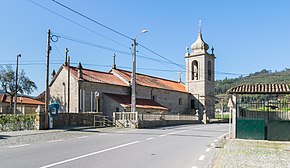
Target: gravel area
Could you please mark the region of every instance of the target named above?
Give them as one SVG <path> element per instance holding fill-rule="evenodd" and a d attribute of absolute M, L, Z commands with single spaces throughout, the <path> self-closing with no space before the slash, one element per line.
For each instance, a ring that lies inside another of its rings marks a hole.
<path fill-rule="evenodd" d="M 98 133 L 104 132 L 108 132 L 116 130 L 118 128 L 90 128 L 92 129 L 84 128 L 78 128 L 80 129 L 75 129 L 71 130 L 63 129 L 42 130 L 28 130 L 24 131 L 4 132 L 0 132 L 0 147 L 11 145 L 15 145 L 28 144 L 38 143 L 56 140 L 60 140 L 67 139 L 84 136 L 89 136 Z"/>
<path fill-rule="evenodd" d="M 215 160 L 212 164 L 212 168 L 272 168 L 290 168 L 290 142 L 282 142 L 266 141 L 244 140 L 235 139 L 233 140 L 228 140 L 225 146 L 219 150 L 216 156 Z"/>

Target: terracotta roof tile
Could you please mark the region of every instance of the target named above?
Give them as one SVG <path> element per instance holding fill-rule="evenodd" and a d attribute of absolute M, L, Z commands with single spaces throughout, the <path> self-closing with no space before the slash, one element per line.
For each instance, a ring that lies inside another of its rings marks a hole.
<path fill-rule="evenodd" d="M 37 105 L 44 105 L 45 103 L 41 101 L 37 100 L 34 99 L 27 96 L 22 96 L 20 97 L 19 95 L 17 98 L 17 103 L 20 104 L 20 103 L 24 104 Z M 7 95 L 2 94 L 1 95 L 0 94 L 0 98 L 1 96 L 2 95 L 2 99 L 0 99 L 2 102 L 6 103 L 10 103 L 10 101 L 11 97 Z M 22 97 L 22 102 L 21 101 L 21 97 Z"/>
<path fill-rule="evenodd" d="M 182 92 L 186 92 L 185 87 L 186 86 L 181 83 L 174 81 L 160 78 L 142 74 L 136 73 L 136 80 L 137 84 L 144 86 L 152 87 L 157 88 L 165 89 L 170 90 Z M 111 70 L 117 73 L 128 82 L 131 80 L 131 73 L 132 72 L 123 70 L 117 69 L 116 69 Z"/>
<path fill-rule="evenodd" d="M 280 94 L 290 93 L 290 89 L 289 84 L 244 84 L 232 88 L 228 90 L 229 93 L 234 94 L 234 93 L 241 94 L 269 94 L 273 93 Z"/>
<path fill-rule="evenodd" d="M 88 69 L 84 69 L 83 67 L 82 71 L 83 75 L 83 80 L 91 82 L 100 83 L 116 85 L 125 86 L 129 86 L 126 84 L 118 78 L 112 74 L 111 73 L 96 71 Z M 71 68 L 71 72 L 77 79 L 78 77 L 77 73 L 78 69 L 77 67 L 76 67 L 69 67 Z M 68 68 L 66 67 L 65 67 L 66 69 Z"/>
<path fill-rule="evenodd" d="M 137 98 L 136 101 L 136 107 L 138 108 L 155 109 L 168 110 L 167 108 L 154 101 L 150 99 L 145 99 Z M 125 95 L 115 94 L 106 93 L 104 94 L 110 97 L 110 98 L 119 103 L 123 106 L 127 107 L 131 107 L 131 97 L 129 95 Z"/>

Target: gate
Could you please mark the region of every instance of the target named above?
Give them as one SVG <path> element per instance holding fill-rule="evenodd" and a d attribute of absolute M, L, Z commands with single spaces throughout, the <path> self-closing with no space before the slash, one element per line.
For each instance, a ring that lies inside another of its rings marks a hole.
<path fill-rule="evenodd" d="M 242 102 L 237 104 L 237 124 L 236 126 L 237 138 L 245 139 L 266 140 L 286 140 L 284 141 L 290 140 L 290 133 L 289 135 L 290 127 L 290 103 L 283 101 L 284 102 L 276 101 L 271 101 L 267 102 Z"/>

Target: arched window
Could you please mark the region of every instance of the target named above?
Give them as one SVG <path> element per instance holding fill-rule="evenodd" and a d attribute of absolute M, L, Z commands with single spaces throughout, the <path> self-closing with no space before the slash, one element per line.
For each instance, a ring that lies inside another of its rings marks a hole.
<path fill-rule="evenodd" d="M 192 80 L 198 80 L 198 63 L 196 60 L 192 62 Z"/>
<path fill-rule="evenodd" d="M 212 77 L 212 70 L 211 61 L 208 61 L 208 80 L 211 81 Z"/>

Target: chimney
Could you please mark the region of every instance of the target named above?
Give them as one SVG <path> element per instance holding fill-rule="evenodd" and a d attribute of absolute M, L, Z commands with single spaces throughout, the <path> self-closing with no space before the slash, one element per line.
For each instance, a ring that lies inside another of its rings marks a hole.
<path fill-rule="evenodd" d="M 82 65 L 80 61 L 78 64 L 78 72 L 77 70 L 78 74 L 78 78 L 83 79 L 83 75 L 82 70 L 82 68 L 83 70 Z"/>
<path fill-rule="evenodd" d="M 116 54 L 114 52 L 113 59 L 113 63 L 112 68 L 115 69 L 116 69 L 116 63 L 115 62 Z"/>
<path fill-rule="evenodd" d="M 56 73 L 54 69 L 53 69 L 52 73 L 51 76 L 52 74 L 52 79 L 55 77 Z"/>
<path fill-rule="evenodd" d="M 182 71 L 178 70 L 178 83 L 181 83 L 181 72 Z"/>

